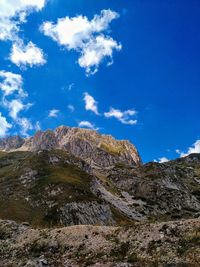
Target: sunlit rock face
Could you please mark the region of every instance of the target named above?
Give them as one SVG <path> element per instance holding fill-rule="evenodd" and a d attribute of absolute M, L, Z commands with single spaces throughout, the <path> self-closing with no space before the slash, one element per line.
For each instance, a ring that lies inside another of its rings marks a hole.
<path fill-rule="evenodd" d="M 97 132 L 96 131 L 78 128 L 72 128 L 64 126 L 60 126 L 54 131 L 48 130 L 43 132 L 41 131 L 37 132 L 34 136 L 26 139 L 23 139 L 19 137 L 12 137 L 0 140 L 0 149 L 8 151 L 11 150 L 32 151 L 60 149 L 65 150 L 69 152 L 75 156 L 80 158 L 84 160 L 91 165 L 92 168 L 109 168 L 113 166 L 118 163 L 122 163 L 129 166 L 136 166 L 141 164 L 141 160 L 139 155 L 135 147 L 128 141 L 121 141 L 115 140 L 112 136 L 108 135 L 102 135 Z"/>
<path fill-rule="evenodd" d="M 24 139 L 18 136 L 11 136 L 13 137 L 9 137 L 0 139 L 0 150 L 5 151 L 9 151 L 13 150 L 18 149 L 23 146 L 23 145 L 25 141 Z"/>

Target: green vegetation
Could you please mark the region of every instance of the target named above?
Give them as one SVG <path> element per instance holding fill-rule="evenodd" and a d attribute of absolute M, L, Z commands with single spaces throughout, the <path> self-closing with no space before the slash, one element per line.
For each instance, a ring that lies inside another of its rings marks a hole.
<path fill-rule="evenodd" d="M 121 261 L 125 260 L 126 255 L 127 256 L 130 246 L 129 242 L 123 242 L 121 243 L 116 247 L 112 249 L 110 253 L 110 257 L 114 258 L 117 261 Z"/>
<path fill-rule="evenodd" d="M 101 143 L 100 148 L 109 153 L 110 154 L 115 155 L 119 155 L 119 154 L 124 152 L 124 148 L 121 146 L 113 146 L 109 144 L 105 143 Z"/>
<path fill-rule="evenodd" d="M 137 263 L 139 261 L 138 254 L 134 252 L 133 252 L 129 254 L 127 260 L 129 263 Z"/>
<path fill-rule="evenodd" d="M 136 222 L 130 219 L 121 212 L 120 211 L 113 207 L 111 207 L 112 214 L 113 214 L 116 221 L 118 225 L 123 226 L 133 226 L 135 223 Z"/>
<path fill-rule="evenodd" d="M 50 226 L 58 224 L 59 220 L 57 215 L 58 209 L 67 203 L 75 201 L 89 201 L 96 200 L 96 197 L 91 193 L 90 189 L 91 177 L 86 173 L 75 166 L 77 159 L 71 157 L 65 152 L 57 150 L 59 151 L 46 151 L 38 153 L 24 152 L 17 152 L 6 154 L 0 158 L 0 217 L 3 219 L 10 219 L 18 221 L 27 221 L 36 226 Z M 50 158 L 52 157 L 58 158 L 58 162 L 55 164 L 50 164 Z M 74 161 L 74 165 L 67 163 Z"/>
<path fill-rule="evenodd" d="M 193 248 L 198 247 L 200 247 L 200 228 L 197 229 L 191 233 L 189 233 L 182 237 L 179 241 L 177 249 L 178 254 L 181 255 L 185 254 L 185 253 Z"/>

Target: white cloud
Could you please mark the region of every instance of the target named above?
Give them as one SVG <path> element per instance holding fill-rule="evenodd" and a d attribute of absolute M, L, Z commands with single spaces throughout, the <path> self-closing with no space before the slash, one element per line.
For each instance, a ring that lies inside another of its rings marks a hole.
<path fill-rule="evenodd" d="M 29 14 L 34 11 L 40 11 L 45 5 L 46 0 L 0 0 L 0 40 L 5 41 L 9 40 L 9 41 L 13 42 L 13 45 L 11 53 L 10 58 L 13 63 L 17 65 L 29 65 L 31 66 L 35 64 L 37 65 L 44 64 L 45 60 L 41 49 L 31 42 L 26 45 L 24 44 L 22 39 L 19 36 L 20 29 L 20 25 L 26 22 L 26 19 Z"/>
<path fill-rule="evenodd" d="M 10 117 L 14 119 L 15 120 L 19 119 L 18 118 L 19 113 L 24 110 L 28 109 L 32 104 L 28 103 L 29 104 L 25 104 L 21 101 L 23 100 L 17 99 L 12 99 L 14 100 L 4 102 L 8 109 L 9 109 L 9 113 Z"/>
<path fill-rule="evenodd" d="M 80 55 L 78 62 L 81 67 L 86 69 L 86 74 L 88 75 L 93 74 L 97 72 L 100 64 L 105 58 L 109 58 L 111 63 L 113 59 L 113 51 L 115 50 L 119 51 L 123 47 L 119 44 L 109 36 L 103 33 L 108 30 L 111 21 L 118 18 L 119 14 L 111 10 L 102 10 L 100 15 L 95 15 L 93 19 L 90 22 L 87 17 L 82 15 L 75 17 L 67 17 L 58 19 L 57 23 L 55 24 L 51 22 L 46 22 L 41 25 L 41 30 L 45 35 L 50 37 L 60 45 L 65 47 L 68 51 L 73 50 L 77 51 Z"/>
<path fill-rule="evenodd" d="M 98 130 L 98 128 L 96 128 L 94 124 L 88 121 L 81 121 L 81 123 L 80 121 L 78 125 L 79 127 L 88 128 L 94 130 Z"/>
<path fill-rule="evenodd" d="M 11 95 L 16 92 L 18 94 L 22 97 L 25 95 L 24 90 L 23 92 L 22 85 L 23 83 L 21 75 L 12 73 L 10 72 L 0 71 L 0 77 L 3 81 L 4 82 L 0 82 L 0 88 L 3 92 L 4 96 L 8 96 Z"/>
<path fill-rule="evenodd" d="M 13 40 L 17 38 L 17 35 L 16 34 L 19 30 L 19 28 L 15 22 L 11 21 L 7 18 L 1 18 L 1 15 L 0 18 L 0 40 L 4 41 L 9 40 Z M 0 7 L 1 9 L 1 5 Z"/>
<path fill-rule="evenodd" d="M 7 110 L 9 116 L 12 120 L 12 126 L 18 125 L 20 127 L 20 131 L 23 135 L 27 135 L 28 131 L 33 129 L 33 127 L 30 121 L 26 118 L 20 115 L 21 112 L 29 108 L 32 104 L 28 103 L 25 103 L 25 100 L 28 96 L 27 92 L 23 90 L 23 80 L 21 76 L 22 75 L 12 73 L 10 72 L 0 71 L 0 90 L 2 93 L 1 102 L 1 106 Z M 5 121 L 4 124 L 5 126 Z"/>
<path fill-rule="evenodd" d="M 107 118 L 115 118 L 121 122 L 121 123 L 129 125 L 133 125 L 137 124 L 137 120 L 134 120 L 130 118 L 134 116 L 138 113 L 134 110 L 132 110 L 122 111 L 118 109 L 110 108 L 110 111 L 109 112 L 105 112 L 104 115 Z"/>
<path fill-rule="evenodd" d="M 179 157 L 184 157 L 190 155 L 188 154 L 196 153 L 200 153 L 200 140 L 197 140 L 192 146 L 187 149 L 187 152 L 183 152 L 178 149 L 177 148 L 176 153 L 177 153 L 181 156 Z"/>
<path fill-rule="evenodd" d="M 0 17 L 6 17 L 11 18 L 16 16 L 16 15 L 20 17 L 21 20 L 24 20 L 24 16 L 26 15 L 33 10 L 39 11 L 40 10 L 44 7 L 45 3 L 45 0 L 1 0 L 0 5 Z"/>
<path fill-rule="evenodd" d="M 37 11 L 41 10 L 44 6 L 45 4 L 45 0 L 1 0 L 0 3 L 0 39 L 3 40 L 9 40 L 14 41 L 12 40 L 18 39 L 17 35 L 20 29 L 19 30 L 19 25 L 22 23 L 26 22 L 26 16 L 33 11 Z"/>
<path fill-rule="evenodd" d="M 49 111 L 48 117 L 51 118 L 57 118 L 58 116 L 59 110 L 55 109 L 53 109 Z"/>
<path fill-rule="evenodd" d="M 94 39 L 90 40 L 84 48 L 78 61 L 81 67 L 86 69 L 86 73 L 89 74 L 94 74 L 98 71 L 98 67 L 101 62 L 102 62 L 104 58 L 108 57 L 111 59 L 107 65 L 111 65 L 113 62 L 112 56 L 113 54 L 113 50 L 115 49 L 119 51 L 120 49 L 121 51 L 121 45 L 118 45 L 116 41 L 115 41 L 110 37 L 106 37 L 102 35 L 98 36 Z"/>
<path fill-rule="evenodd" d="M 28 132 L 29 130 L 33 130 L 34 128 L 31 122 L 28 118 L 22 117 L 23 118 L 19 118 L 18 117 L 17 122 L 21 127 L 20 133 L 24 136 L 28 136 Z"/>
<path fill-rule="evenodd" d="M 169 159 L 165 157 L 162 157 L 157 160 L 153 160 L 155 161 L 153 162 L 164 163 L 169 161 Z"/>
<path fill-rule="evenodd" d="M 7 131 L 11 128 L 11 124 L 7 122 L 6 118 L 2 116 L 1 111 L 0 114 L 0 137 L 4 137 L 7 133 Z"/>
<path fill-rule="evenodd" d="M 85 109 L 88 110 L 92 111 L 93 112 L 97 115 L 99 115 L 98 108 L 98 104 L 96 100 L 90 95 L 86 92 L 87 93 L 84 93 Z"/>
<path fill-rule="evenodd" d="M 40 131 L 41 130 L 41 126 L 39 121 L 37 121 L 35 125 L 35 129 L 36 131 Z"/>
<path fill-rule="evenodd" d="M 69 106 L 68 104 L 68 109 L 72 112 L 76 111 L 75 110 L 75 107 L 74 106 L 70 104 Z"/>
<path fill-rule="evenodd" d="M 17 42 L 13 44 L 12 49 L 10 55 L 10 60 L 19 67 L 21 66 L 23 67 L 28 65 L 31 67 L 34 65 L 43 65 L 47 62 L 46 61 L 44 57 L 43 51 L 34 44 L 31 42 L 30 42 L 26 45 L 23 44 L 23 42 Z"/>
<path fill-rule="evenodd" d="M 73 88 L 75 84 L 74 83 L 70 83 L 72 84 L 69 84 L 68 89 L 68 91 L 71 91 Z"/>

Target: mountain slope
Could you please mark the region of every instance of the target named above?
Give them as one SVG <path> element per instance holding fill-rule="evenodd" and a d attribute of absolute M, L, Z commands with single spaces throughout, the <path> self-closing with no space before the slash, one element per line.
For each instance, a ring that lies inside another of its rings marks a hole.
<path fill-rule="evenodd" d="M 159 221 L 183 218 L 197 218 L 200 214 L 200 155 L 196 154 L 180 159 L 161 164 L 155 163 L 142 164 L 136 149 L 127 141 L 118 141 L 109 136 L 102 136 L 95 132 L 76 128 L 60 127 L 53 131 L 41 132 L 25 140 L 17 137 L 13 137 L 1 140 L 0 145 L 2 152 L 0 152 L 0 218 L 16 220 L 20 222 L 27 221 L 35 226 L 63 226 L 80 224 L 101 225 L 116 225 L 131 224 L 135 221 L 148 220 L 152 221 L 159 220 Z"/>
<path fill-rule="evenodd" d="M 11 219 L 19 221 L 28 221 L 34 225 L 48 225 L 50 226 L 55 224 L 59 225 L 88 224 L 114 224 L 114 220 L 109 206 L 103 203 L 90 191 L 90 184 L 93 178 L 81 169 L 88 168 L 84 162 L 80 161 L 63 151 L 45 151 L 43 152 L 19 152 L 5 153 L 1 154 L 0 163 L 0 218 Z M 85 212 L 85 215 L 81 214 Z M 87 217 L 87 211 L 89 214 Z"/>

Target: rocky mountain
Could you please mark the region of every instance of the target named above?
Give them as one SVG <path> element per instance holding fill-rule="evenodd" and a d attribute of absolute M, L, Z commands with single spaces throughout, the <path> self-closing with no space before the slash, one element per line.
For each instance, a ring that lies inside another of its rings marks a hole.
<path fill-rule="evenodd" d="M 61 126 L 54 131 L 38 132 L 35 136 L 25 139 L 18 137 L 12 137 L 1 140 L 0 169 L 0 218 L 21 221 L 27 221 L 34 225 L 60 225 L 64 226 L 77 224 L 108 225 L 120 224 L 143 220 L 165 220 L 181 218 L 194 218 L 200 216 L 200 154 L 193 155 L 163 164 L 155 163 L 150 163 L 142 165 L 140 157 L 135 147 L 127 141 L 118 141 L 109 136 L 101 135 L 94 131 Z"/>
<path fill-rule="evenodd" d="M 0 220 L 0 261 L 0 266 L 7 266 L 3 258 L 8 257 L 9 266 L 51 266 L 87 266 L 94 261 L 94 257 L 101 260 L 98 266 L 164 266 L 171 256 L 177 259 L 177 264 L 183 262 L 195 262 L 183 259 L 177 250 L 178 245 L 186 237 L 182 234 L 187 228 L 194 239 L 188 243 L 187 252 L 190 242 L 194 242 L 194 254 L 199 243 L 199 235 L 193 237 L 200 227 L 200 154 L 192 154 L 186 157 L 164 163 L 158 163 L 152 162 L 143 164 L 135 147 L 129 141 L 118 141 L 111 136 L 101 135 L 95 131 L 62 126 L 53 131 L 38 132 L 30 138 L 10 137 L 0 140 Z M 74 240 L 76 231 L 80 231 L 80 236 L 84 235 L 74 247 L 66 245 Z M 101 253 L 101 247 L 94 242 L 100 242 L 112 250 Z M 46 253 L 50 263 L 40 262 L 41 257 Z M 69 234 L 66 242 L 62 233 L 58 239 L 57 234 L 65 232 Z M 169 246 L 171 246 L 166 258 L 161 257 L 162 251 L 168 251 Z M 42 248 L 44 244 L 53 242 L 52 248 Z M 166 242 L 162 244 L 162 236 L 166 231 Z M 54 262 L 64 256 L 61 265 Z M 23 254 L 23 246 L 28 248 L 23 257 L 18 255 Z M 73 225 L 91 225 L 77 228 Z M 85 245 L 95 247 L 93 252 Z M 117 265 L 119 255 L 122 265 Z M 62 230 L 52 230 L 56 228 L 67 227 Z M 96 233 L 93 237 L 88 233 L 92 231 Z M 151 231 L 155 231 L 155 238 L 151 236 Z M 145 252 L 140 260 L 140 251 Z M 8 242 L 14 242 L 15 246 L 10 246 Z M 176 265 L 180 266 L 200 266 L 198 265 Z M 173 232 L 173 227 L 177 228 L 177 233 Z M 59 245 L 53 246 L 58 243 L 63 245 L 58 249 Z M 111 264 L 103 265 L 107 260 Z M 13 265 L 12 261 L 9 255 L 15 260 Z M 37 258 L 33 258 L 36 250 Z M 136 225 L 141 230 L 136 231 Z M 4 249 L 9 247 L 9 253 Z M 156 265 L 156 258 L 160 265 Z M 55 260 L 52 255 L 56 253 Z M 162 226 L 164 221 L 167 226 Z M 33 246 L 33 251 L 28 249 Z M 43 236 L 43 228 L 46 236 Z M 30 263 L 27 257 L 31 258 Z M 52 249 L 52 253 L 47 253 Z M 24 261 L 19 261 L 24 257 Z M 148 265 L 150 261 L 153 265 Z M 149 239 L 148 243 L 145 238 Z"/>
<path fill-rule="evenodd" d="M 0 139 L 0 150 L 3 151 L 9 151 L 17 149 L 21 147 L 24 143 L 24 139 L 19 136 L 12 136 L 14 137 L 10 136 L 12 137 L 8 137 L 6 138 Z"/>
<path fill-rule="evenodd" d="M 2 139 L 0 142 L 0 150 L 5 151 L 11 151 L 15 150 L 22 151 L 29 151 L 34 152 L 42 150 L 53 150 L 58 149 L 62 150 L 67 151 L 73 155 L 80 158 L 89 163 L 92 168 L 98 169 L 107 168 L 111 168 L 117 163 L 123 163 L 130 166 L 140 165 L 141 161 L 140 157 L 135 147 L 128 141 L 121 141 L 115 140 L 112 136 L 106 135 L 100 135 L 98 132 L 90 130 L 78 128 L 72 128 L 64 126 L 60 126 L 54 131 L 49 130 L 44 132 L 40 131 L 36 133 L 33 137 L 23 139 L 19 136 Z"/>

